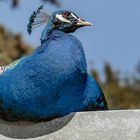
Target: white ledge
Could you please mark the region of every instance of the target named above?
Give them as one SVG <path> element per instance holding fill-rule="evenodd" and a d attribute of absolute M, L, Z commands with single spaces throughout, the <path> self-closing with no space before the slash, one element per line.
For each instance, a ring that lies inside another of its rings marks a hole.
<path fill-rule="evenodd" d="M 125 111 L 117 111 L 95 112 L 85 112 L 73 114 L 71 114 L 65 117 L 56 119 L 52 121 L 39 123 L 21 122 L 16 123 L 6 122 L 2 120 L 0 120 L 0 140 L 10 140 L 14 139 L 45 140 L 140 140 L 140 110 L 127 110 Z"/>

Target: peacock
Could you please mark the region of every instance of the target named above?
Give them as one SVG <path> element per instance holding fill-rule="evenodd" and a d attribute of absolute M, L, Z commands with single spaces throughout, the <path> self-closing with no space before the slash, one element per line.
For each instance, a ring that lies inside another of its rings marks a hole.
<path fill-rule="evenodd" d="M 5 67 L 0 67 L 0 118 L 10 121 L 15 121 L 24 120 L 35 121 L 50 120 L 55 118 L 64 116 L 72 112 L 86 111 L 107 110 L 108 106 L 104 95 L 99 85 L 94 79 L 87 71 L 87 63 L 82 44 L 75 36 L 68 33 L 73 33 L 78 29 L 85 26 L 91 26 L 92 24 L 82 19 L 73 12 L 72 11 L 62 10 L 56 11 L 50 15 L 45 12 L 42 5 L 37 10 L 32 13 L 27 29 L 28 33 L 31 34 L 34 28 L 38 27 L 41 24 L 46 23 L 45 27 L 41 35 L 41 45 L 30 55 L 22 58 Z"/>

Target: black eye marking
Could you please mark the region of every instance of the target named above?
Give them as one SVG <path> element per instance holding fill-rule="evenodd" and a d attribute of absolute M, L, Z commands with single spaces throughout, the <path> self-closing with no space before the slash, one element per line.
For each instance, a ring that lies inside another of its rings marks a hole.
<path fill-rule="evenodd" d="M 67 13 L 62 14 L 62 18 L 63 16 L 64 18 L 69 20 L 71 17 L 71 13 L 67 12 Z"/>

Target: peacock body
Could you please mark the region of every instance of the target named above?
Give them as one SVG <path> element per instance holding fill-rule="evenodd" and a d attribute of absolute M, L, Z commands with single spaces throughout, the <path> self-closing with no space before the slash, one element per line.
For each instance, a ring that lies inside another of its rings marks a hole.
<path fill-rule="evenodd" d="M 5 119 L 12 121 L 21 120 L 48 120 L 56 117 L 60 117 L 68 114 L 72 112 L 91 110 L 103 110 L 107 109 L 107 103 L 104 96 L 102 91 L 96 81 L 88 74 L 87 69 L 87 65 L 85 56 L 82 44 L 77 38 L 67 33 L 73 31 L 80 27 L 85 26 L 90 23 L 83 20 L 79 23 L 80 21 L 78 17 L 72 13 L 68 11 L 59 11 L 52 14 L 49 19 L 48 23 L 44 30 L 42 34 L 41 41 L 41 45 L 29 56 L 27 56 L 6 67 L 0 75 L 0 116 Z M 73 19 L 69 20 L 72 15 L 75 20 L 79 20 L 77 25 Z M 72 25 L 68 25 L 73 21 Z"/>

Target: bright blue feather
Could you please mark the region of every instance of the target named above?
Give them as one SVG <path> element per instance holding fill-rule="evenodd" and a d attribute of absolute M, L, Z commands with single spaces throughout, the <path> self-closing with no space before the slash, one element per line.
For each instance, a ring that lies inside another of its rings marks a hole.
<path fill-rule="evenodd" d="M 60 31 L 53 31 L 48 38 L 32 55 L 25 58 L 13 69 L 5 72 L 4 74 L 0 75 L 0 106 L 1 114 L 3 114 L 10 120 L 23 119 L 38 120 L 45 119 L 49 119 L 55 117 L 62 116 L 72 112 L 80 111 L 88 109 L 88 106 L 99 106 L 97 100 L 102 97 L 102 101 L 103 105 L 102 108 L 106 108 L 106 103 L 102 92 L 96 82 L 87 73 L 87 66 L 83 48 L 81 43 L 78 39 L 71 35 L 64 33 Z"/>
<path fill-rule="evenodd" d="M 87 72 L 87 65 L 83 47 L 80 41 L 72 35 L 66 33 L 72 32 L 83 26 L 78 26 L 79 18 L 76 16 L 72 16 L 71 12 L 67 11 L 57 11 L 52 14 L 49 18 L 47 25 L 42 33 L 41 40 L 41 46 L 37 48 L 35 52 L 29 56 L 22 59 L 11 69 L 6 69 L 0 76 L 0 116 L 5 119 L 12 121 L 25 119 L 32 120 L 47 120 L 52 118 L 59 117 L 66 115 L 72 112 L 92 110 L 103 110 L 107 109 L 107 104 L 105 98 L 101 89 L 97 83 Z M 28 28 L 28 32 L 31 32 L 33 23 L 36 16 L 40 11 L 43 8 L 41 7 L 32 14 Z M 60 19 L 56 16 L 58 13 L 61 18 Z M 63 23 L 63 21 L 64 16 L 66 18 Z M 84 20 L 81 20 L 81 23 L 84 23 Z M 64 22 L 68 20 L 69 18 L 69 22 Z"/>

